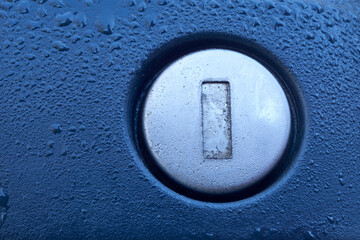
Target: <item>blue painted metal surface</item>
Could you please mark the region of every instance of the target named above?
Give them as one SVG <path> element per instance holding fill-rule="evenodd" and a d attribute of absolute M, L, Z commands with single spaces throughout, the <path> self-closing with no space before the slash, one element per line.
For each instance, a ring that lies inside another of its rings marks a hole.
<path fill-rule="evenodd" d="M 360 118 L 360 59 L 360 9 L 358 1 L 297 1 L 185 0 L 69 1 L 63 0 L 9 1 L 1 0 L 0 5 L 0 213 L 0 239 L 72 239 L 157 238 L 286 239 L 356 239 L 360 234 L 360 172 L 359 122 Z M 255 196 L 230 203 L 206 203 L 185 197 L 167 188 L 151 174 L 142 161 L 133 140 L 133 124 L 132 113 L 139 91 L 144 84 L 140 74 L 155 71 L 147 68 L 162 60 L 165 55 L 162 49 L 174 49 L 181 41 L 190 42 L 211 35 L 217 39 L 229 36 L 251 43 L 264 56 L 273 61 L 296 82 L 304 107 L 302 142 L 292 164 L 279 181 Z"/>

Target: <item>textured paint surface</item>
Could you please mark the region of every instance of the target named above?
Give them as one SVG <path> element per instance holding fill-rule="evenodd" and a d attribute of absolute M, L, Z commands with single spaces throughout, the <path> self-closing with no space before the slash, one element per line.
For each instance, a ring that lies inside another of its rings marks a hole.
<path fill-rule="evenodd" d="M 360 183 L 360 139 L 359 135 L 360 109 L 360 43 L 360 9 L 358 1 L 306 1 L 178 0 L 70 1 L 62 0 L 10 1 L 0 0 L 0 127 L 0 239 L 37 239 L 64 238 L 113 239 L 120 236 L 131 238 L 163 238 L 171 236 L 176 238 L 269 239 L 356 239 L 360 234 Z M 265 47 L 295 78 L 305 98 L 307 117 L 304 147 L 286 177 L 266 191 L 249 199 L 227 204 L 202 203 L 177 195 L 156 181 L 143 166 L 129 137 L 126 112 L 128 95 L 135 89 L 129 88 L 136 72 L 153 51 L 173 39 L 202 32 L 217 32 L 233 34 Z"/>

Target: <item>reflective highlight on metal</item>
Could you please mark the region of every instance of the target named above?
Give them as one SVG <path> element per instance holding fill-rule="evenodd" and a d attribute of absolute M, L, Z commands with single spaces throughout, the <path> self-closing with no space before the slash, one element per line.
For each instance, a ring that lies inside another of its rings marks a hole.
<path fill-rule="evenodd" d="M 226 194 L 241 190 L 254 184 L 265 177 L 278 163 L 286 149 L 290 134 L 291 124 L 290 108 L 285 93 L 275 77 L 260 63 L 248 56 L 235 51 L 220 49 L 208 49 L 189 54 L 172 63 L 158 75 L 150 89 L 144 103 L 142 121 L 146 144 L 157 164 L 166 175 L 189 189 L 208 194 Z"/>

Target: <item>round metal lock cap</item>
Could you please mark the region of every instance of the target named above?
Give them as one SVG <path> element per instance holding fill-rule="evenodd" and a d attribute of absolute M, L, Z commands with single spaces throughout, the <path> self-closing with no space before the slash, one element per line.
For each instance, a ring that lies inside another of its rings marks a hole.
<path fill-rule="evenodd" d="M 155 79 L 146 96 L 141 117 L 145 142 L 152 157 L 163 173 L 181 185 L 198 192 L 209 194 L 223 194 L 235 192 L 246 188 L 256 183 L 265 177 L 278 163 L 282 157 L 287 146 L 290 134 L 291 124 L 291 118 L 290 107 L 284 91 L 275 76 L 265 67 L 253 58 L 239 52 L 225 49 L 207 49 L 188 54 L 169 65 Z"/>

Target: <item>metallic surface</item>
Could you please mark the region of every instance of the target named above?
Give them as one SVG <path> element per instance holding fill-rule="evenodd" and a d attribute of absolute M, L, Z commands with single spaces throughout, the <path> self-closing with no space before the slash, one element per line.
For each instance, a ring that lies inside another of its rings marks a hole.
<path fill-rule="evenodd" d="M 291 117 L 289 104 L 282 88 L 276 79 L 267 69 L 254 59 L 235 51 L 220 49 L 208 49 L 189 54 L 174 62 L 163 71 L 154 82 L 145 101 L 143 115 L 143 124 L 148 146 L 151 150 L 154 158 L 166 174 L 186 187 L 203 193 L 217 194 L 234 192 L 250 186 L 266 176 L 278 162 L 283 154 L 288 142 L 291 124 Z"/>

